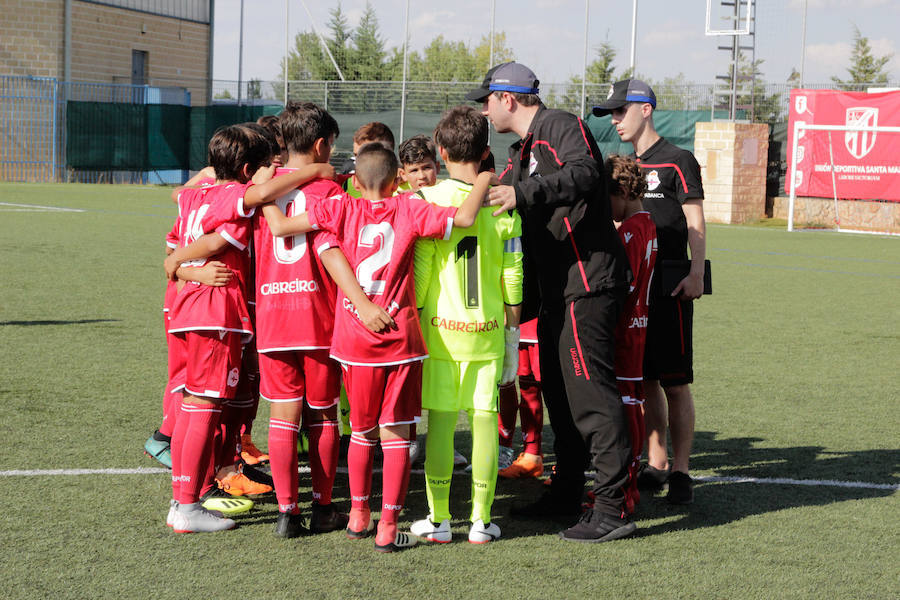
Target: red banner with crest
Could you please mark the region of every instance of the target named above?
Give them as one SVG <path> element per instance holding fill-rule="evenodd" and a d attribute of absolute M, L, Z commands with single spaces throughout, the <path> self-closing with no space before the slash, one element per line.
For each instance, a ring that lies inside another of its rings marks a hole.
<path fill-rule="evenodd" d="M 900 132 L 802 130 L 797 144 L 796 191 L 798 196 L 833 197 L 836 188 L 838 199 L 870 199 L 900 201 Z M 900 91 L 877 93 L 859 93 L 828 90 L 795 89 L 791 91 L 788 136 L 788 166 L 792 161 L 794 125 L 797 120 L 812 125 L 830 125 L 875 127 L 880 126 L 900 127 Z M 784 192 L 790 194 L 790 181 L 788 177 Z"/>

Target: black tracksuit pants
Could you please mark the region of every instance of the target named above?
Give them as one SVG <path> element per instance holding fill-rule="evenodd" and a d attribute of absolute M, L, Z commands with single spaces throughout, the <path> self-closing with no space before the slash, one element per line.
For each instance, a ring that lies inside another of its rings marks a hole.
<path fill-rule="evenodd" d="M 542 390 L 555 438 L 554 446 L 558 466 L 551 491 L 561 502 L 580 501 L 585 481 L 584 471 L 589 464 L 596 472 L 593 488 L 596 511 L 620 515 L 623 510 L 623 487 L 627 478 L 627 467 L 630 460 L 630 435 L 614 372 L 614 333 L 625 295 L 625 290 L 608 290 L 597 295 L 579 298 L 566 305 L 563 311 L 540 312 L 538 324 Z"/>

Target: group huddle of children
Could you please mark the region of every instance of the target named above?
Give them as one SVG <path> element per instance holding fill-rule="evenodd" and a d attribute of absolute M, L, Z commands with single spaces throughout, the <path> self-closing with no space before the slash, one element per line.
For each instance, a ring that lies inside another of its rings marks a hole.
<path fill-rule="evenodd" d="M 454 463 L 454 434 L 459 410 L 468 412 L 472 431 L 470 543 L 490 543 L 501 535 L 490 517 L 497 477 L 539 476 L 543 472 L 540 436 L 542 413 L 534 321 L 519 327 L 523 275 L 520 219 L 515 212 L 497 214 L 482 205 L 495 175 L 483 165 L 489 157 L 488 122 L 476 108 L 461 105 L 444 112 L 433 139 L 418 135 L 401 144 L 399 162 L 391 138 L 370 140 L 356 132 L 350 176 L 336 175 L 329 162 L 339 125 L 327 111 L 312 103 L 289 103 L 277 118 L 221 128 L 209 142 L 208 167 L 176 193 L 179 214 L 168 240 L 166 314 L 169 366 L 163 425 L 144 446 L 161 460 L 171 460 L 173 496 L 166 522 L 177 532 L 210 532 L 234 528 L 233 516 L 253 506 L 243 495 L 275 491 L 279 512 L 274 534 L 284 537 L 343 529 L 351 540 L 375 535 L 375 550 L 390 552 L 414 545 L 419 540 L 451 542 L 449 495 Z M 422 408 L 428 408 L 428 433 L 425 445 L 425 485 L 430 513 L 404 533 L 397 528 L 410 477 L 411 447 Z M 349 404 L 350 441 L 347 457 L 351 502 L 349 516 L 331 502 L 341 443 L 340 405 L 342 384 Z M 298 504 L 298 444 L 302 423 L 307 436 L 313 500 L 308 523 Z M 640 209 L 641 190 L 612 180 L 614 216 L 627 223 Z M 270 402 L 268 456 L 257 450 L 249 435 L 259 396 Z M 640 391 L 626 387 L 640 380 L 623 373 L 623 398 L 633 423 L 636 470 L 641 444 Z M 653 269 L 651 244 L 628 255 L 639 262 L 629 307 L 639 303 Z M 383 486 L 377 531 L 370 507 L 373 465 L 378 445 L 383 453 Z M 512 441 L 517 406 L 522 413 L 524 452 L 513 462 Z M 633 162 L 613 156 L 606 173 L 641 173 Z M 269 459 L 272 480 L 247 465 Z M 450 176 L 438 182 L 439 156 Z M 514 382 L 518 373 L 522 399 L 520 408 Z M 381 124 L 359 131 L 390 132 Z M 642 228 L 641 243 L 651 241 Z"/>

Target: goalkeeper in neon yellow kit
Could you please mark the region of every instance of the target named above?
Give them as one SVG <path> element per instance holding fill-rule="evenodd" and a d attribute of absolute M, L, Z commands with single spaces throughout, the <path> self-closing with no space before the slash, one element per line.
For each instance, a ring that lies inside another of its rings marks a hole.
<path fill-rule="evenodd" d="M 481 210 L 473 227 L 454 230 L 449 240 L 420 240 L 416 245 L 415 264 L 416 293 L 423 333 L 430 354 L 423 365 L 422 406 L 428 409 L 425 473 L 430 516 L 412 524 L 412 533 L 426 540 L 445 543 L 451 541 L 449 498 L 453 466 L 453 437 L 459 409 L 469 414 L 472 433 L 472 506 L 469 542 L 487 543 L 500 537 L 500 528 L 490 520 L 497 475 L 498 445 L 497 385 L 514 380 L 518 361 L 519 321 L 522 286 L 521 222 L 517 214 L 494 217 L 488 208 Z M 458 206 L 470 193 L 481 162 L 489 152 L 487 119 L 474 107 L 460 106 L 445 111 L 435 131 L 435 141 L 451 178 L 418 191 L 425 200 L 440 206 Z"/>

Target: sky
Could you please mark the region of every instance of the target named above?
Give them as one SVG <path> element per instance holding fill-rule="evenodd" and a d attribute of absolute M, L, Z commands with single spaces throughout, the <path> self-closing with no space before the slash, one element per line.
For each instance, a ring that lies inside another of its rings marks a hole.
<path fill-rule="evenodd" d="M 895 54 L 886 68 L 892 81 L 900 81 L 900 41 L 894 40 L 900 17 L 900 3 L 896 0 L 757 0 L 755 58 L 764 60 L 760 68 L 766 82 L 785 82 L 794 68 L 800 70 L 803 5 L 807 4 L 807 26 L 804 82 L 827 83 L 833 75 L 845 78 L 853 43 L 854 24 L 869 41 L 876 56 Z M 544 83 L 562 82 L 581 72 L 585 53 L 585 17 L 587 5 L 588 62 L 594 59 L 596 47 L 607 40 L 617 50 L 616 73 L 630 65 L 633 2 L 601 0 L 495 0 L 495 30 L 504 32 L 517 60 L 531 67 Z M 637 0 L 636 60 L 636 73 L 656 81 L 683 74 L 688 82 L 713 83 L 716 76 L 728 73 L 728 53 L 716 47 L 730 44 L 730 38 L 705 36 L 706 4 L 703 0 Z M 420 50 L 438 35 L 476 45 L 491 30 L 491 2 L 483 0 L 410 0 L 410 50 Z M 279 75 L 279 62 L 285 51 L 285 0 L 244 0 L 243 79 L 275 80 Z M 238 80 L 240 0 L 215 0 L 213 78 L 223 80 Z M 311 22 L 300 0 L 289 0 L 287 27 L 291 41 L 296 33 L 316 28 L 323 32 L 336 0 L 304 0 L 312 16 Z M 372 0 L 387 48 L 402 46 L 407 0 Z M 366 0 L 341 0 L 341 7 L 353 27 L 365 10 Z M 750 45 L 750 38 L 741 38 L 741 45 Z"/>

